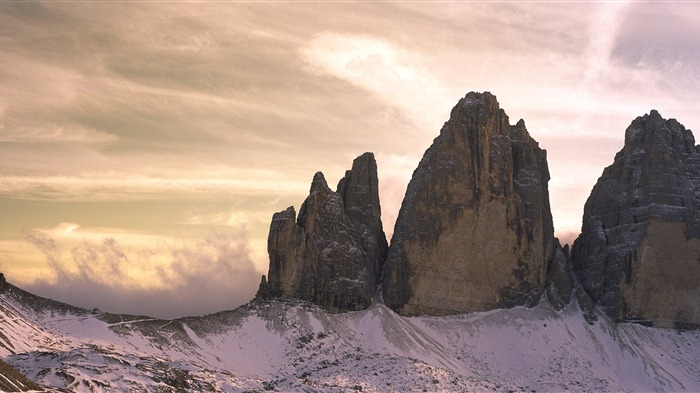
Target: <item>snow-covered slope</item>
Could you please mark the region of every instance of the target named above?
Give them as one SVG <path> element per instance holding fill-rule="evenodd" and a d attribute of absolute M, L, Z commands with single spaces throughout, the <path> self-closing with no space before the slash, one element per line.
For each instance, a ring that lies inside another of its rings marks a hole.
<path fill-rule="evenodd" d="M 602 318 L 592 326 L 588 324 L 575 304 L 562 312 L 554 312 L 544 300 L 534 309 L 519 308 L 446 317 L 401 317 L 379 303 L 365 311 L 332 314 L 302 302 L 254 302 L 241 308 L 202 317 L 167 320 L 92 312 L 41 299 L 8 285 L 0 294 L 0 358 L 42 385 L 74 391 L 331 391 L 395 392 L 446 391 L 700 391 L 700 332 L 657 329 L 634 324 L 614 324 Z"/>

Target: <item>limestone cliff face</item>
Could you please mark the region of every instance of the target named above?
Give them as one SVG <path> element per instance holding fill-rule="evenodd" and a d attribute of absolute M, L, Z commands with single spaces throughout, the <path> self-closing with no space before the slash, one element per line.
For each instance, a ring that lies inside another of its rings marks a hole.
<path fill-rule="evenodd" d="M 268 241 L 270 264 L 268 276 L 262 279 L 257 297 L 296 298 L 309 301 L 333 310 L 355 310 L 367 308 L 375 295 L 379 276 L 386 255 L 387 245 L 380 217 L 376 163 L 371 153 L 365 153 L 354 161 L 352 168 L 340 182 L 337 193 L 330 190 L 321 171 L 315 174 L 308 197 L 304 202 L 297 217 L 293 206 L 273 215 Z"/>
<path fill-rule="evenodd" d="M 647 115 L 636 118 L 626 130 L 624 147 L 615 157 L 613 164 L 606 168 L 593 189 L 585 205 L 581 236 L 573 243 L 572 256 L 574 270 L 580 282 L 598 305 L 612 318 L 620 320 L 644 320 L 660 326 L 671 326 L 675 324 L 700 324 L 700 181 L 700 149 L 696 146 L 692 133 L 675 120 L 665 120 L 654 110 Z"/>
<path fill-rule="evenodd" d="M 546 154 L 528 134 L 523 121 L 510 126 L 508 116 L 499 107 L 496 97 L 488 93 L 469 93 L 453 108 L 450 118 L 423 157 L 409 184 L 397 221 L 383 276 L 385 304 L 405 315 L 426 314 L 437 315 L 486 310 L 536 302 L 544 289 L 547 266 L 554 251 L 554 239 L 547 184 L 549 179 Z"/>

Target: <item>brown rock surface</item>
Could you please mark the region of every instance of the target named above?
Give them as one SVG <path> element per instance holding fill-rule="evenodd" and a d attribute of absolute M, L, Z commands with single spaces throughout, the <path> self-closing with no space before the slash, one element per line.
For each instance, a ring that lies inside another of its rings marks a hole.
<path fill-rule="evenodd" d="M 42 392 L 46 391 L 29 379 L 0 359 L 0 392 Z"/>
<path fill-rule="evenodd" d="M 700 149 L 696 146 L 692 133 L 674 119 L 665 120 L 654 110 L 647 115 L 636 118 L 626 130 L 624 147 L 615 157 L 613 164 L 606 168 L 593 189 L 585 205 L 582 230 L 572 249 L 574 271 L 585 289 L 608 316 L 618 320 L 639 320 L 662 326 L 700 324 L 700 202 Z"/>
<path fill-rule="evenodd" d="M 499 107 L 496 97 L 488 93 L 469 93 L 453 108 L 450 119 L 424 155 L 409 184 L 397 221 L 383 276 L 385 304 L 399 312 L 408 315 L 422 314 L 439 315 L 492 309 L 536 302 L 544 288 L 547 265 L 554 251 L 554 240 L 547 185 L 549 177 L 545 153 L 529 135 L 522 120 L 510 126 L 508 116 Z"/>
<path fill-rule="evenodd" d="M 274 297 L 303 299 L 333 310 L 354 310 L 367 308 L 375 295 L 379 276 L 386 255 L 387 243 L 381 224 L 376 163 L 371 153 L 366 153 L 354 160 L 353 167 L 340 182 L 337 193 L 330 190 L 321 171 L 315 174 L 309 195 L 301 207 L 298 219 L 293 206 L 273 215 L 268 241 L 268 251 L 270 258 L 268 278 L 263 277 L 257 297 L 261 298 Z"/>

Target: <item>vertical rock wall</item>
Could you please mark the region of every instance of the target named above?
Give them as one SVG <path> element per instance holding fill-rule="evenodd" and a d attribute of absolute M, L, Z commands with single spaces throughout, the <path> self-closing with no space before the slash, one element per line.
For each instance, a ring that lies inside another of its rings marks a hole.
<path fill-rule="evenodd" d="M 406 315 L 425 314 L 437 315 L 486 310 L 536 302 L 544 288 L 547 265 L 554 251 L 553 229 L 547 186 L 549 176 L 545 153 L 529 135 L 522 120 L 513 126 L 491 93 L 468 93 L 453 109 L 450 118 L 423 157 L 410 182 L 398 217 L 383 277 L 385 304 Z"/>
<path fill-rule="evenodd" d="M 580 282 L 596 303 L 611 317 L 618 320 L 643 320 L 662 327 L 677 324 L 700 324 L 700 211 L 699 207 L 700 185 L 700 150 L 695 144 L 692 133 L 675 120 L 665 120 L 654 110 L 647 115 L 636 118 L 626 130 L 624 147 L 615 157 L 613 164 L 606 168 L 593 189 L 585 205 L 582 232 L 574 243 L 572 254 L 574 270 Z"/>

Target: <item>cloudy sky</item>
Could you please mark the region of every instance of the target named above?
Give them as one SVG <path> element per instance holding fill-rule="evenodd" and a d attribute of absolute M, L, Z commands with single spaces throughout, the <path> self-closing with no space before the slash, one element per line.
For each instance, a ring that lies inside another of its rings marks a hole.
<path fill-rule="evenodd" d="M 624 130 L 632 120 L 653 108 L 693 129 L 700 125 L 700 4 L 692 2 L 536 2 L 430 1 L 88 2 L 11 2 L 0 2 L 0 266 L 9 281 L 36 293 L 85 307 L 166 317 L 202 314 L 235 307 L 250 300 L 267 268 L 266 237 L 271 214 L 292 205 L 299 207 L 317 169 L 334 185 L 358 154 L 373 150 L 378 160 L 384 224 L 390 235 L 410 175 L 458 99 L 470 91 L 494 92 L 513 123 L 523 117 L 532 136 L 547 150 L 551 177 L 549 187 L 557 236 L 569 243 L 579 231 L 584 202 L 593 184 L 623 144 Z"/>

